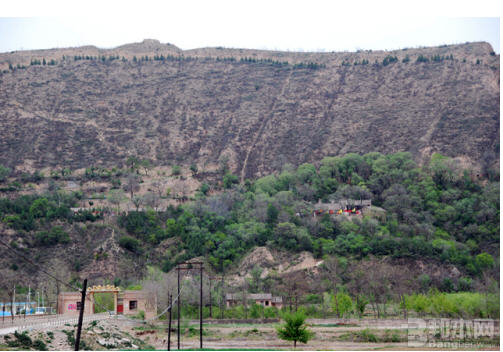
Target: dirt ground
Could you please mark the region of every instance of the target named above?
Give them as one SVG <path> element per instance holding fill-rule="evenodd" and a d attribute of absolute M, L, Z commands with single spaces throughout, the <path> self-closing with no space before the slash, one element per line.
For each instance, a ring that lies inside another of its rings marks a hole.
<path fill-rule="evenodd" d="M 328 322 L 318 321 L 309 328 L 316 334 L 307 344 L 297 343 L 297 350 L 444 350 L 447 348 L 412 347 L 407 344 L 407 329 L 381 329 L 367 328 L 355 325 L 339 325 L 333 324 Z M 158 322 L 154 324 L 143 324 L 139 322 L 127 319 L 112 319 L 86 324 L 83 328 L 81 349 L 100 350 L 167 350 L 168 340 L 167 322 Z M 293 343 L 281 340 L 277 337 L 276 328 L 279 324 L 204 324 L 203 329 L 203 348 L 221 350 L 225 349 L 250 350 L 293 350 Z M 48 350 L 74 350 L 72 337 L 75 333 L 75 326 L 65 326 L 46 330 L 28 331 L 29 336 L 34 340 L 39 339 L 45 342 Z M 193 349 L 199 349 L 199 325 L 186 321 L 182 321 L 180 348 L 184 350 Z M 0 350 L 19 350 L 8 346 L 7 341 L 15 339 L 12 333 L 7 339 L 0 337 Z M 171 350 L 177 350 L 177 341 L 176 322 L 173 323 L 171 335 Z M 458 346 L 455 350 L 472 350 L 476 349 L 491 350 L 499 350 L 499 346 L 479 348 Z"/>

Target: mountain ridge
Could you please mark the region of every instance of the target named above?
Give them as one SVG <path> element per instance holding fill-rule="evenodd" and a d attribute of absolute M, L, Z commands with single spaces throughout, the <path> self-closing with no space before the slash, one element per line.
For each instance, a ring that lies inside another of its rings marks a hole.
<path fill-rule="evenodd" d="M 125 162 L 129 154 L 152 159 L 156 164 L 195 163 L 202 169 L 215 169 L 224 159 L 241 179 L 260 176 L 279 169 L 286 163 L 297 164 L 319 160 L 324 156 L 355 153 L 411 151 L 418 162 L 426 162 L 435 151 L 447 155 L 478 170 L 499 165 L 499 57 L 486 42 L 390 51 L 362 51 L 354 53 L 303 53 L 217 48 L 182 50 L 171 44 L 162 44 L 154 39 L 110 49 L 91 47 L 16 52 L 0 54 L 0 67 L 4 68 L 0 79 L 2 112 L 0 118 L 0 163 L 17 169 L 53 167 L 83 168 L 92 165 L 114 166 Z M 53 65 L 29 64 L 42 59 L 55 61 Z"/>

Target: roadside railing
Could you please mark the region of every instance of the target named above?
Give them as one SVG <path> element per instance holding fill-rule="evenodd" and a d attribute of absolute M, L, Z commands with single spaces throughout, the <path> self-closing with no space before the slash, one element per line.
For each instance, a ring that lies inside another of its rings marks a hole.
<path fill-rule="evenodd" d="M 77 315 L 46 315 L 44 316 L 30 316 L 25 318 L 22 316 L 16 316 L 13 321 L 11 317 L 5 317 L 5 320 L 0 319 L 0 335 L 12 332 L 16 330 L 43 329 L 46 328 L 64 326 L 67 324 L 72 326 L 77 324 L 79 316 Z M 83 322 L 86 323 L 94 320 L 98 321 L 107 319 L 111 317 L 111 315 L 107 313 L 98 313 L 100 314 L 84 315 Z"/>

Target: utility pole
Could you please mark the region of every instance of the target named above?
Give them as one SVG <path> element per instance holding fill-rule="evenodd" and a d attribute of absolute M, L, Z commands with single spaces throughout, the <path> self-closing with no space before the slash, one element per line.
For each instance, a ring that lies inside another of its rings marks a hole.
<path fill-rule="evenodd" d="M 180 299 L 181 301 L 180 292 L 180 268 L 181 267 L 177 266 L 177 314 L 177 347 L 179 351 L 180 349 L 180 313 L 181 315 L 180 308 Z"/>
<path fill-rule="evenodd" d="M 220 312 L 221 310 L 221 319 L 225 318 L 224 317 L 224 314 L 225 298 L 224 283 L 225 285 L 224 276 L 223 272 L 222 271 L 221 286 L 222 294 L 221 307 Z"/>
<path fill-rule="evenodd" d="M 12 317 L 12 321 L 14 321 L 14 315 L 16 314 L 15 299 L 16 288 L 14 284 L 13 293 L 13 299 L 11 309 Z"/>
<path fill-rule="evenodd" d="M 211 293 L 212 295 L 211 290 L 211 282 L 212 278 L 210 276 L 209 279 L 209 305 L 210 303 L 209 312 L 209 317 L 212 318 L 212 298 Z"/>
<path fill-rule="evenodd" d="M 178 280 L 178 296 L 180 296 L 180 270 L 187 270 L 196 269 L 192 266 L 199 265 L 200 273 L 200 332 L 200 348 L 203 349 L 203 338 L 202 340 L 203 332 L 203 274 L 203 262 L 185 262 L 177 264 Z M 178 323 L 178 349 L 180 349 L 180 310 L 179 308 Z M 178 306 L 180 306 L 180 297 L 178 297 Z"/>
<path fill-rule="evenodd" d="M 204 348 L 203 347 L 203 264 L 200 264 L 200 349 Z"/>
<path fill-rule="evenodd" d="M 31 287 L 29 284 L 28 299 L 28 307 L 30 310 L 31 313 Z"/>
<path fill-rule="evenodd" d="M 85 304 L 86 293 L 87 289 L 87 279 L 85 279 L 83 285 L 82 293 L 81 298 L 81 303 L 78 322 L 77 333 L 75 341 L 75 351 L 79 351 L 79 348 L 81 333 Z"/>
<path fill-rule="evenodd" d="M 168 351 L 170 351 L 171 339 L 171 331 L 172 313 L 172 296 L 173 295 L 169 294 L 168 302 L 169 306 L 169 310 L 168 308 L 169 313 L 169 317 L 168 332 Z"/>

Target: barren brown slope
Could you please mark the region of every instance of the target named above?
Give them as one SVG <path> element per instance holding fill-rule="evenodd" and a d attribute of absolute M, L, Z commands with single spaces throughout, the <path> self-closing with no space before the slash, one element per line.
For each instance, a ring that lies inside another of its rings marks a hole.
<path fill-rule="evenodd" d="M 0 163 L 13 167 L 32 165 L 36 168 L 62 166 L 77 168 L 99 165 L 114 166 L 123 162 L 132 153 L 160 164 L 197 162 L 199 166 L 215 164 L 224 156 L 229 157 L 233 171 L 243 178 L 262 175 L 288 162 L 295 164 L 319 160 L 324 156 L 349 153 L 411 151 L 420 162 L 436 152 L 463 159 L 476 166 L 499 161 L 499 55 L 491 54 L 492 48 L 485 43 L 383 52 L 337 53 L 284 53 L 234 49 L 199 49 L 184 52 L 174 46 L 148 41 L 107 50 L 90 47 L 44 51 L 0 54 L 0 64 L 28 64 L 26 69 L 5 70 L 0 77 Z M 84 55 L 120 55 L 124 60 L 74 60 L 73 55 Z M 29 66 L 30 60 L 46 58 L 60 57 L 54 66 Z M 416 63 L 418 55 L 452 57 L 438 62 Z M 396 62 L 383 66 L 383 59 L 389 55 L 398 57 Z M 152 55 L 172 55 L 171 60 L 153 61 Z M 150 54 L 150 61 L 133 62 L 132 56 L 139 57 Z M 264 60 L 260 62 L 240 62 L 244 56 Z M 293 65 L 310 62 L 322 65 L 312 68 Z M 266 61 L 290 62 L 286 66 Z M 368 60 L 370 64 L 362 65 L 362 60 Z M 402 62 L 408 55 L 410 62 Z"/>

